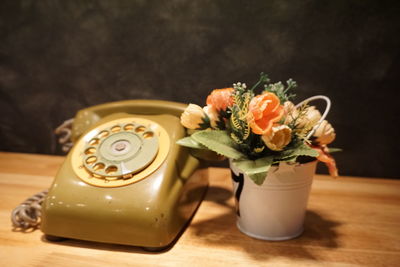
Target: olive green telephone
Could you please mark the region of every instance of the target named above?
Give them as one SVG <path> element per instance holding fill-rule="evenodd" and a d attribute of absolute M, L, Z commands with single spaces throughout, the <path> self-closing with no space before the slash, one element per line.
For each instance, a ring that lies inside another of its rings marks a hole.
<path fill-rule="evenodd" d="M 167 247 L 176 239 L 190 220 L 201 201 L 208 186 L 208 172 L 200 160 L 192 156 L 187 149 L 176 144 L 177 140 L 185 136 L 185 129 L 181 126 L 179 117 L 187 105 L 173 102 L 149 100 L 129 100 L 104 104 L 80 110 L 75 117 L 72 128 L 72 139 L 74 145 L 58 172 L 42 207 L 41 229 L 49 240 L 54 240 L 60 237 L 119 244 L 139 246 L 155 250 Z"/>

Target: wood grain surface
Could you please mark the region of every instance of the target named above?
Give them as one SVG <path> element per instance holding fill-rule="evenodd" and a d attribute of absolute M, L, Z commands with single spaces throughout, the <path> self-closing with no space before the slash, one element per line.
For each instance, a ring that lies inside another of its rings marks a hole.
<path fill-rule="evenodd" d="M 0 153 L 0 266 L 174 266 L 336 266 L 400 266 L 400 181 L 384 179 L 375 179 L 344 177 L 336 179 L 319 175 L 315 177 L 307 211 L 304 234 L 297 239 L 280 242 L 272 242 L 257 240 L 240 233 L 235 224 L 234 202 L 232 197 L 229 170 L 222 168 L 209 168 L 210 187 L 206 196 L 190 225 L 172 248 L 160 253 L 151 253 L 135 247 L 88 242 L 77 240 L 69 240 L 57 243 L 53 243 L 43 240 L 43 234 L 38 230 L 27 233 L 14 231 L 10 221 L 10 214 L 13 208 L 30 196 L 48 187 L 64 157 L 40 155 L 8 153 Z"/>

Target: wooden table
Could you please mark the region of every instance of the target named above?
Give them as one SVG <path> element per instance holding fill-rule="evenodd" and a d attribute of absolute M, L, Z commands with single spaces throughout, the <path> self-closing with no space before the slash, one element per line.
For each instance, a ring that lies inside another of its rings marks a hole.
<path fill-rule="evenodd" d="M 57 243 L 51 243 L 43 240 L 43 235 L 39 230 L 29 233 L 13 232 L 10 217 L 11 210 L 28 197 L 49 186 L 64 157 L 10 153 L 0 153 L 0 266 L 181 266 L 258 266 L 262 265 L 275 266 L 319 266 L 323 265 L 356 266 L 400 266 L 400 180 L 376 179 L 343 177 L 336 179 L 320 175 L 315 177 L 307 214 L 304 234 L 297 239 L 281 242 L 270 242 L 253 239 L 239 232 L 235 224 L 234 202 L 232 196 L 228 169 L 220 168 L 210 168 L 210 187 L 206 196 L 190 225 L 178 241 L 170 250 L 160 253 L 149 253 L 135 247 L 70 240 Z"/>

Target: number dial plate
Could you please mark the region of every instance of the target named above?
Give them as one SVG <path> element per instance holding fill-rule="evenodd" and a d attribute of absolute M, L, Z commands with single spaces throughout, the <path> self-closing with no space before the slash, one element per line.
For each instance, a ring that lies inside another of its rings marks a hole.
<path fill-rule="evenodd" d="M 126 185 L 139 181 L 147 177 L 157 169 L 164 161 L 168 153 L 170 144 L 169 137 L 165 129 L 153 121 L 141 118 L 129 117 L 131 118 L 122 118 L 110 121 L 90 131 L 78 140 L 72 151 L 72 161 L 73 169 L 80 179 L 89 184 L 104 187 L 114 187 Z"/>

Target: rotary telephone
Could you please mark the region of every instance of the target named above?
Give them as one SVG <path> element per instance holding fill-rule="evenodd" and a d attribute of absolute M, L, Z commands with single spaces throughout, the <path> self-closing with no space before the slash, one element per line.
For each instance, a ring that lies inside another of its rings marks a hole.
<path fill-rule="evenodd" d="M 176 144 L 177 140 L 185 136 L 185 129 L 181 126 L 179 117 L 187 105 L 175 102 L 148 100 L 130 100 L 103 104 L 80 110 L 74 119 L 71 138 L 74 144 L 57 174 L 42 205 L 41 228 L 47 239 L 54 241 L 63 238 L 69 238 L 109 243 L 140 246 L 150 250 L 158 250 L 169 246 L 179 235 L 190 220 L 204 196 L 208 183 L 208 173 L 202 161 L 192 156 L 187 149 Z"/>

